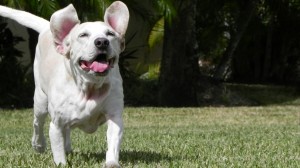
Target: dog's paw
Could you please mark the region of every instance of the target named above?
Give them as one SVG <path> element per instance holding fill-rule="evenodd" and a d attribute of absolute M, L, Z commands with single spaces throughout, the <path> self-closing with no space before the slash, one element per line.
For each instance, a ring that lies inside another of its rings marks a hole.
<path fill-rule="evenodd" d="M 73 151 L 70 145 L 66 146 L 65 147 L 65 152 L 66 154 L 70 154 L 74 152 Z"/>
<path fill-rule="evenodd" d="M 71 149 L 65 149 L 65 153 L 68 155 L 73 153 L 73 150 Z"/>
<path fill-rule="evenodd" d="M 45 152 L 46 148 L 42 146 L 33 146 L 34 150 L 39 153 L 41 153 Z"/>
<path fill-rule="evenodd" d="M 32 146 L 35 150 L 36 151 L 39 153 L 41 153 L 45 152 L 46 148 L 46 143 L 45 138 L 44 136 L 38 137 L 40 136 L 35 136 L 35 134 L 32 138 Z"/>
<path fill-rule="evenodd" d="M 32 142 L 32 146 L 35 151 L 39 153 L 41 153 L 45 152 L 46 148 L 46 144 L 44 143 L 39 144 L 39 143 Z"/>
<path fill-rule="evenodd" d="M 104 168 L 121 168 L 121 167 L 117 162 L 111 161 L 106 163 L 105 164 L 103 167 Z"/>

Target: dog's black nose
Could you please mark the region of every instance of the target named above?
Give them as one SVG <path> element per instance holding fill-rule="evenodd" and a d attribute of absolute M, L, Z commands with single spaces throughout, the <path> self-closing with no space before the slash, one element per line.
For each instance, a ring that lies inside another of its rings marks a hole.
<path fill-rule="evenodd" d="M 96 39 L 95 39 L 94 43 L 97 48 L 102 49 L 106 49 L 109 45 L 109 40 L 105 38 L 98 38 Z"/>

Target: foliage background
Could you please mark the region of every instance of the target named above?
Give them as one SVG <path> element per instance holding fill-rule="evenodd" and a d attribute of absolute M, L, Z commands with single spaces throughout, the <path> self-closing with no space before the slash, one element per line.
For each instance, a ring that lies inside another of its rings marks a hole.
<path fill-rule="evenodd" d="M 243 1 L 235 0 L 146 0 L 142 1 L 134 0 L 124 0 L 130 11 L 131 18 L 126 36 L 126 50 L 122 53 L 120 63 L 121 71 L 124 81 L 125 101 L 127 105 L 193 106 L 206 105 L 224 105 L 237 104 L 237 102 L 229 103 L 240 99 L 245 100 L 245 96 L 230 87 L 225 86 L 223 82 L 250 84 L 261 84 L 286 85 L 299 87 L 300 79 L 300 0 L 247 0 Z M 23 56 L 21 52 L 17 51 L 14 46 L 22 40 L 18 37 L 14 37 L 5 26 L 5 20 L 1 20 L 1 37 L 6 39 L 0 39 L 0 77 L 1 81 L 0 88 L 0 107 L 32 107 L 32 97 L 34 85 L 31 68 L 20 63 L 18 58 Z M 0 4 L 28 11 L 48 19 L 53 12 L 73 2 L 82 21 L 93 21 L 102 18 L 105 9 L 113 0 L 90 0 L 86 1 L 66 0 L 22 0 L 18 1 L 12 0 L 2 0 Z M 30 36 L 29 44 L 31 49 L 31 57 L 33 61 L 37 34 L 28 28 Z M 157 55 L 159 59 L 154 62 L 150 59 L 151 52 L 160 47 L 163 51 Z M 245 105 L 252 105 L 252 101 L 243 101 Z"/>

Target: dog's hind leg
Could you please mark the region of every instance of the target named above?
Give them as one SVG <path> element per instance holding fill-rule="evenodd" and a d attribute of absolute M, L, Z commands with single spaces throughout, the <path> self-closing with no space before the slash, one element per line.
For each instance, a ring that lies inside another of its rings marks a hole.
<path fill-rule="evenodd" d="M 69 127 L 65 128 L 65 150 L 67 154 L 71 153 L 72 151 L 71 145 L 70 132 L 71 131 Z"/>
<path fill-rule="evenodd" d="M 48 108 L 47 103 L 47 97 L 39 87 L 36 87 L 34 97 L 34 116 L 33 125 L 34 131 L 33 129 L 32 145 L 35 150 L 40 153 L 45 151 L 46 146 L 46 142 L 43 129 L 46 117 L 47 117 L 48 110 L 46 109 Z"/>

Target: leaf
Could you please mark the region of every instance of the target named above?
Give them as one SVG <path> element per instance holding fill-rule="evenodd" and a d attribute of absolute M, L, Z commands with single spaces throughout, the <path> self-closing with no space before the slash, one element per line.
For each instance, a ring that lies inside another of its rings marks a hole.
<path fill-rule="evenodd" d="M 157 3 L 159 11 L 162 13 L 165 18 L 165 21 L 169 24 L 171 24 L 173 19 L 175 19 L 177 15 L 177 13 L 173 0 L 159 0 L 154 3 Z"/>
<path fill-rule="evenodd" d="M 148 42 L 148 46 L 149 44 L 150 50 L 152 48 L 163 39 L 164 33 L 164 26 L 165 20 L 164 22 L 164 17 L 163 17 L 159 20 L 158 20 L 152 29 L 149 35 Z"/>
<path fill-rule="evenodd" d="M 38 6 L 38 10 L 41 16 L 49 19 L 52 14 L 57 10 L 58 6 L 58 5 L 57 1 L 49 0 L 40 0 Z"/>

